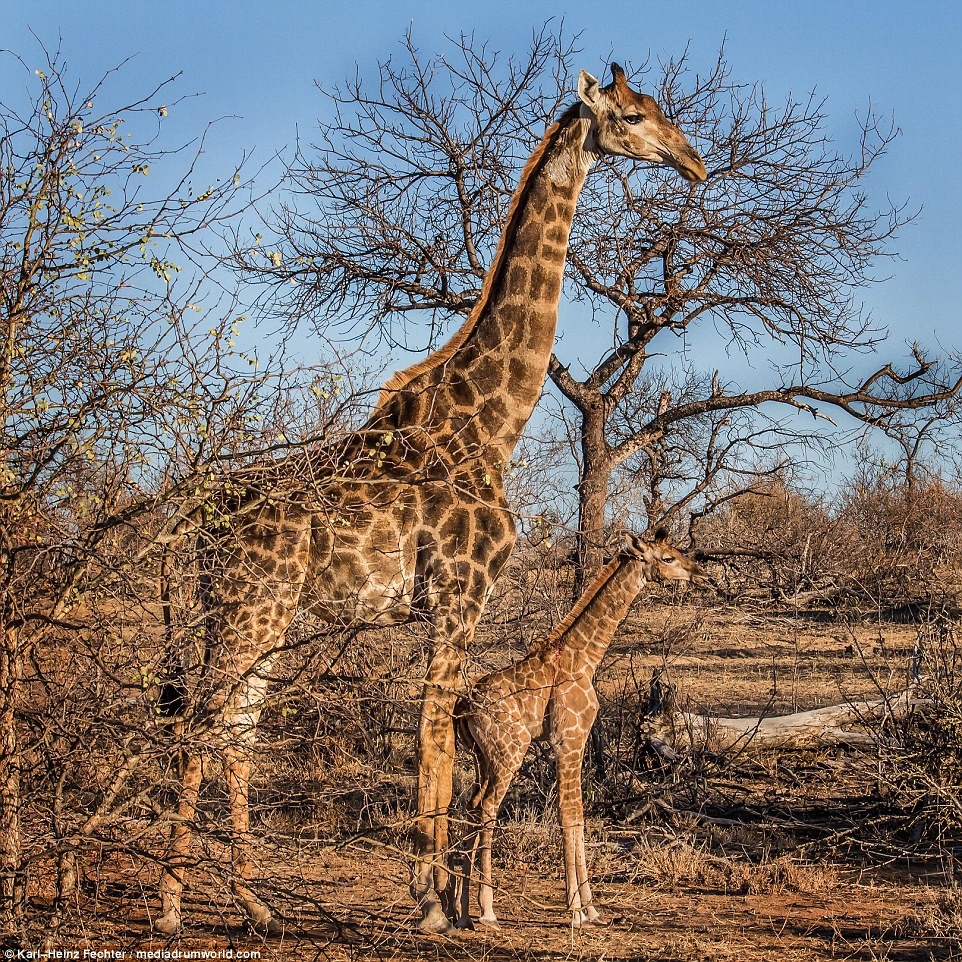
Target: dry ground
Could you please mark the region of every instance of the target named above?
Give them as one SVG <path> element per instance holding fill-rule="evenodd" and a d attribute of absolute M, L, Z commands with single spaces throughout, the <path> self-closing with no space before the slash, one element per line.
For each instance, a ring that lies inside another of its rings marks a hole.
<path fill-rule="evenodd" d="M 271 900 L 289 926 L 283 937 L 262 940 L 243 929 L 225 884 L 213 871 L 196 873 L 187 895 L 188 930 L 179 941 L 152 940 L 148 922 L 156 907 L 156 867 L 110 858 L 86 871 L 79 926 L 58 937 L 58 944 L 99 948 L 258 951 L 261 959 L 295 959 L 660 960 L 919 960 L 959 958 L 961 908 L 951 869 L 931 858 L 895 859 L 886 845 L 872 846 L 872 832 L 860 834 L 860 813 L 866 790 L 866 759 L 845 750 L 758 758 L 746 752 L 725 771 L 717 761 L 676 777 L 657 766 L 615 780 L 619 797 L 604 798 L 589 756 L 585 783 L 593 813 L 588 833 L 597 897 L 606 924 L 572 932 L 564 914 L 558 838 L 538 758 L 509 801 L 503 830 L 496 841 L 497 905 L 503 925 L 498 933 L 481 929 L 450 939 L 417 936 L 407 885 L 409 871 L 403 830 L 370 830 L 371 813 L 400 827 L 406 814 L 363 797 L 410 796 L 410 779 L 384 772 L 357 789 L 344 784 L 338 836 L 319 827 L 320 814 L 274 812 L 261 819 L 265 847 L 259 868 Z M 754 613 L 674 605 L 654 606 L 627 622 L 597 680 L 609 710 L 605 751 L 610 762 L 623 756 L 618 712 L 636 704 L 654 668 L 667 670 L 686 707 L 728 715 L 790 712 L 904 687 L 915 630 L 910 626 L 865 619 L 855 628 L 824 613 Z M 485 665 L 504 663 L 513 653 L 482 644 L 478 650 Z M 260 785 L 259 796 L 269 801 L 272 788 L 269 776 Z M 340 797 L 330 784 L 319 787 L 328 801 Z M 684 780 L 689 776 L 706 782 L 697 792 Z M 222 840 L 211 843 L 215 856 L 224 856 Z M 355 817 L 358 834 L 346 830 Z"/>
<path fill-rule="evenodd" d="M 190 928 L 179 941 L 152 940 L 146 924 L 154 896 L 149 884 L 102 884 L 99 892 L 88 891 L 86 930 L 58 940 L 58 945 L 147 951 L 254 950 L 263 959 L 405 959 L 552 960 L 578 959 L 699 962 L 738 960 L 921 960 L 954 958 L 946 894 L 922 876 L 883 880 L 835 867 L 788 864 L 758 871 L 737 890 L 725 890 L 707 881 L 703 854 L 681 851 L 667 867 L 630 851 L 604 861 L 616 871 L 598 873 L 596 888 L 606 923 L 574 932 L 560 910 L 564 883 L 553 865 L 503 872 L 497 896 L 503 927 L 497 932 L 481 929 L 451 938 L 418 936 L 406 888 L 407 870 L 395 857 L 359 844 L 336 850 L 283 842 L 263 867 L 271 872 L 275 907 L 284 913 L 290 927 L 283 936 L 263 940 L 244 929 L 224 890 L 215 884 L 197 884 L 186 904 Z"/>

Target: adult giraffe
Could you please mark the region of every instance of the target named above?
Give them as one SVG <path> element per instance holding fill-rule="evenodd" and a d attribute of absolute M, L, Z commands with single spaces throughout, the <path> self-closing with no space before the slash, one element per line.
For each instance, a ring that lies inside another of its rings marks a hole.
<path fill-rule="evenodd" d="M 222 748 L 231 809 L 234 894 L 255 925 L 272 928 L 271 913 L 250 888 L 248 791 L 253 740 L 270 674 L 289 624 L 298 608 L 337 623 L 397 624 L 422 616 L 430 622 L 431 647 L 419 725 L 416 866 L 411 890 L 420 907 L 422 931 L 444 931 L 451 927 L 438 898 L 447 883 L 446 850 L 454 752 L 453 715 L 465 654 L 493 584 L 512 549 L 517 535 L 503 490 L 503 470 L 540 394 L 553 345 L 568 238 L 577 199 L 593 159 L 609 153 L 670 166 L 691 182 L 706 179 L 705 164 L 652 98 L 631 89 L 621 68 L 612 63 L 612 83 L 603 88 L 587 71 L 579 74 L 579 100 L 550 127 L 523 170 L 495 257 L 474 310 L 450 342 L 423 361 L 389 378 L 366 425 L 341 444 L 248 471 L 225 486 L 200 533 L 202 589 L 208 611 L 208 670 L 205 685 L 186 721 Z M 184 758 L 182 787 L 161 888 L 162 914 L 153 925 L 164 934 L 181 928 L 181 895 L 203 765 L 196 752 Z M 161 704 L 177 714 L 184 702 L 182 689 L 173 681 L 161 692 Z"/>

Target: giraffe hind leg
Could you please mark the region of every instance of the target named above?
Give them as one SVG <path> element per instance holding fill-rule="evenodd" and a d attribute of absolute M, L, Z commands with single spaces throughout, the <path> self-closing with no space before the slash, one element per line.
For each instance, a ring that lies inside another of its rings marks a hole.
<path fill-rule="evenodd" d="M 472 792 L 466 826 L 460 838 L 458 850 L 455 854 L 456 866 L 451 882 L 451 893 L 449 915 L 454 921 L 455 927 L 462 930 L 471 930 L 475 928 L 470 912 L 471 882 L 475 875 L 475 865 L 481 830 L 480 817 L 480 804 L 486 792 L 490 780 L 484 754 L 479 748 L 473 735 L 470 721 L 460 717 L 456 722 L 457 739 L 460 745 L 470 751 L 475 765 L 475 782 Z"/>
<path fill-rule="evenodd" d="M 279 934 L 281 930 L 271 911 L 255 893 L 250 884 L 255 873 L 250 826 L 249 791 L 257 724 L 262 711 L 273 657 L 264 658 L 243 676 L 230 694 L 221 732 L 223 761 L 230 806 L 231 829 L 232 893 L 254 928 L 265 934 Z"/>
<path fill-rule="evenodd" d="M 480 856 L 480 864 L 478 894 L 480 913 L 479 922 L 489 928 L 500 929 L 500 925 L 494 910 L 494 893 L 492 860 L 493 838 L 498 812 L 516 771 L 516 768 L 504 768 L 494 771 L 484 798 L 481 802 L 479 815 L 480 827 L 478 848 Z"/>

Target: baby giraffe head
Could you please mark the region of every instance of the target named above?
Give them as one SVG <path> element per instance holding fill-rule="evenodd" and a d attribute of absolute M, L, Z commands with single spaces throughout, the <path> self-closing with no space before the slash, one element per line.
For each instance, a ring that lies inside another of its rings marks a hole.
<path fill-rule="evenodd" d="M 646 576 L 648 580 L 700 581 L 706 577 L 704 570 L 689 556 L 669 543 L 667 529 L 659 528 L 643 535 L 628 534 L 626 545 L 626 552 L 629 556 L 644 561 L 646 568 Z"/>
<path fill-rule="evenodd" d="M 589 139 L 590 147 L 598 153 L 618 155 L 671 167 L 688 181 L 705 181 L 708 175 L 701 157 L 690 145 L 682 132 L 669 121 L 653 97 L 630 88 L 622 68 L 618 64 L 611 63 L 612 82 L 603 88 L 597 79 L 582 69 L 579 79 L 578 91 L 582 104 L 582 116 L 590 118 L 591 124 Z"/>

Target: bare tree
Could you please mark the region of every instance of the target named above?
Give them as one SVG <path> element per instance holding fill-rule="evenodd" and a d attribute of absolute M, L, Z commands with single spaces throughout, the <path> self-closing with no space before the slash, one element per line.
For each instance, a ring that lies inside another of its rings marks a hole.
<path fill-rule="evenodd" d="M 693 133 L 707 160 L 709 181 L 682 192 L 664 176 L 637 177 L 637 165 L 605 160 L 583 192 L 569 247 L 568 294 L 610 329 L 608 349 L 588 359 L 552 359 L 550 379 L 576 411 L 581 578 L 599 563 L 605 537 L 605 509 L 613 471 L 630 462 L 646 479 L 651 517 L 710 510 L 714 489 L 730 497 L 732 480 L 758 470 L 767 475 L 791 460 L 789 442 L 815 443 L 838 411 L 848 426 L 879 428 L 896 439 L 912 434 L 917 411 L 942 419 L 952 407 L 961 382 L 955 358 L 938 360 L 916 344 L 905 361 L 880 364 L 859 375 L 857 357 L 880 350 L 888 335 L 865 314 L 858 296 L 910 214 L 903 206 L 871 204 L 862 186 L 865 176 L 896 138 L 897 129 L 869 112 L 854 131 L 857 145 L 851 157 L 833 146 L 824 105 L 814 97 L 772 106 L 760 86 L 735 82 L 722 53 L 706 74 L 693 74 L 685 57 L 642 70 L 671 117 Z M 288 199 L 266 218 L 265 237 L 238 238 L 238 263 L 263 280 L 276 308 L 290 317 L 311 316 L 353 331 L 374 329 L 392 345 L 411 343 L 407 316 L 428 317 L 432 339 L 452 316 L 467 313 L 478 295 L 520 163 L 569 92 L 576 39 L 547 25 L 535 34 L 526 57 L 505 58 L 472 36 L 463 36 L 437 57 L 424 57 L 408 34 L 400 57 L 382 63 L 370 84 L 358 76 L 326 93 L 333 118 L 321 124 L 318 144 L 300 149 L 290 169 Z M 717 348 L 742 354 L 753 367 L 752 383 L 742 386 L 719 366 L 680 378 L 665 375 L 659 356 L 678 357 L 696 331 L 713 331 Z M 697 450 L 698 469 L 679 475 L 673 455 L 678 433 Z"/>
<path fill-rule="evenodd" d="M 87 91 L 69 79 L 62 56 L 42 49 L 36 70 L 10 53 L 12 72 L 22 68 L 25 90 L 17 99 L 10 85 L 0 106 L 0 506 L 0 934 L 9 935 L 23 929 L 28 867 L 59 852 L 62 896 L 71 877 L 66 839 L 96 836 L 144 749 L 144 686 L 129 662 L 121 671 L 109 652 L 130 651 L 132 625 L 149 635 L 149 566 L 142 563 L 152 539 L 181 498 L 190 496 L 224 452 L 249 443 L 256 429 L 249 419 L 260 376 L 228 343 L 235 320 L 228 297 L 215 298 L 200 268 L 210 229 L 246 208 L 252 197 L 240 169 L 226 172 L 213 186 L 191 184 L 200 143 L 189 144 L 173 184 L 149 190 L 183 148 L 162 147 L 161 128 L 178 104 L 168 81 L 139 98 L 111 103 L 115 70 Z M 70 705 L 81 694 L 89 710 L 109 714 L 101 681 L 112 676 L 120 705 L 109 732 L 85 729 Z M 50 791 L 23 792 L 21 782 L 27 755 L 50 776 Z M 83 803 L 72 809 L 64 802 L 65 785 L 85 784 Z M 140 699 L 141 717 L 121 734 L 132 701 Z M 100 766 L 77 767 L 79 750 L 90 756 L 101 750 Z M 44 822 L 51 833 L 41 845 L 35 830 Z M 80 676 L 91 682 L 88 692 L 77 692 Z"/>

